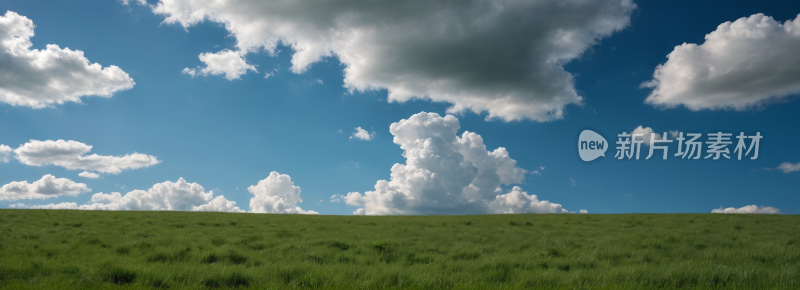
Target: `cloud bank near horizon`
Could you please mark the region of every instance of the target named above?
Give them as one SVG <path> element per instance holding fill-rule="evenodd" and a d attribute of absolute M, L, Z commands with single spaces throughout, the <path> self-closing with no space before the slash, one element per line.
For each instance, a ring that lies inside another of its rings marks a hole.
<path fill-rule="evenodd" d="M 172 211 L 217 211 L 242 212 L 242 210 L 235 206 L 236 202 L 228 201 L 221 195 L 214 198 L 212 191 L 206 192 L 202 186 L 196 183 L 188 183 L 182 177 L 175 182 L 167 181 L 155 184 L 149 190 L 133 190 L 123 195 L 118 192 L 106 193 L 95 193 L 87 204 L 79 205 L 74 202 L 66 202 L 55 204 L 24 206 L 33 209 L 68 209 L 91 210 L 144 210 L 161 211 L 165 210 Z"/>
<path fill-rule="evenodd" d="M 763 206 L 750 205 L 739 208 L 732 207 L 726 208 L 713 209 L 710 213 L 738 214 L 779 214 L 781 213 L 779 209 L 773 207 Z"/>
<path fill-rule="evenodd" d="M 184 178 L 180 178 L 175 182 L 167 181 L 155 184 L 149 190 L 134 190 L 124 194 L 118 192 L 94 194 L 89 202 L 82 205 L 72 202 L 53 203 L 44 205 L 27 205 L 20 203 L 11 206 L 18 208 L 45 209 L 109 210 L 185 211 L 246 212 L 237 206 L 236 202 L 228 200 L 222 195 L 214 196 L 213 190 L 206 192 L 202 186 L 197 183 L 188 183 Z M 319 214 L 311 210 L 304 210 L 295 204 L 303 201 L 300 197 L 300 188 L 295 186 L 288 175 L 278 173 L 273 171 L 268 177 L 249 187 L 248 191 L 254 195 L 250 201 L 250 213 Z M 4 186 L 0 190 L 0 200 L 15 200 L 36 198 L 40 199 L 65 195 L 75 196 L 82 192 L 90 191 L 85 184 L 73 182 L 67 179 L 55 179 L 50 175 L 46 175 L 42 180 L 29 184 L 25 182 L 13 182 Z"/>
<path fill-rule="evenodd" d="M 15 181 L 7 184 L 0 187 L 0 200 L 11 201 L 26 199 L 44 199 L 53 198 L 61 196 L 76 196 L 82 193 L 92 191 L 83 183 L 78 183 L 66 178 L 55 178 L 53 175 L 47 174 L 40 179 L 31 183 L 24 181 Z"/>

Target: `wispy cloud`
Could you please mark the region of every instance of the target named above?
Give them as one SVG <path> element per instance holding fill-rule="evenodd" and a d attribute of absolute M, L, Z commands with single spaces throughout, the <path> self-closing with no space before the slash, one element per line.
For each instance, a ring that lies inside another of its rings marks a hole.
<path fill-rule="evenodd" d="M 783 162 L 783 163 L 779 165 L 776 169 L 781 170 L 785 173 L 788 173 L 796 171 L 800 171 L 800 162 L 794 164 L 787 162 Z"/>

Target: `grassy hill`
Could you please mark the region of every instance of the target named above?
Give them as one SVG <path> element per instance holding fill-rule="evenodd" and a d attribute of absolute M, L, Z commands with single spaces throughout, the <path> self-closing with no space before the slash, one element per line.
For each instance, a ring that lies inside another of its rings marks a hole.
<path fill-rule="evenodd" d="M 0 288 L 204 288 L 208 287 L 385 289 L 391 288 L 445 289 L 515 288 L 594 289 L 673 289 L 799 289 L 800 280 L 800 216 L 772 215 L 670 214 L 580 215 L 381 216 L 377 217 L 284 215 L 181 212 L 125 212 L 1 209 L 0 214 Z"/>

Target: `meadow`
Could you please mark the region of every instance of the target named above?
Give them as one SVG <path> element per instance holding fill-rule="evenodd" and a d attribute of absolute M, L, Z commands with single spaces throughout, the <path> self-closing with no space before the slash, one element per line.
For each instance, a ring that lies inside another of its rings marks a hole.
<path fill-rule="evenodd" d="M 157 288 L 348 289 L 786 289 L 800 289 L 800 215 L 649 214 L 596 215 L 592 214 L 551 214 L 451 216 L 323 216 L 191 212 L 133 212 L 0 209 L 0 289 L 153 289 Z"/>

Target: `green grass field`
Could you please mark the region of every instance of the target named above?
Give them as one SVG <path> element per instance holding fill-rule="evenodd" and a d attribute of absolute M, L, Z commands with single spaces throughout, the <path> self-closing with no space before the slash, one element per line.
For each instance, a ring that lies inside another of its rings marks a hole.
<path fill-rule="evenodd" d="M 2 209 L 0 213 L 0 287 L 12 289 L 72 288 L 195 288 L 240 287 L 279 289 L 293 288 L 378 289 L 394 288 L 435 289 L 531 288 L 562 289 L 797 289 L 800 285 L 800 216 L 776 215 L 668 214 L 582 215 L 383 216 L 379 217 L 282 215 L 181 212 L 133 212 L 26 210 Z"/>

